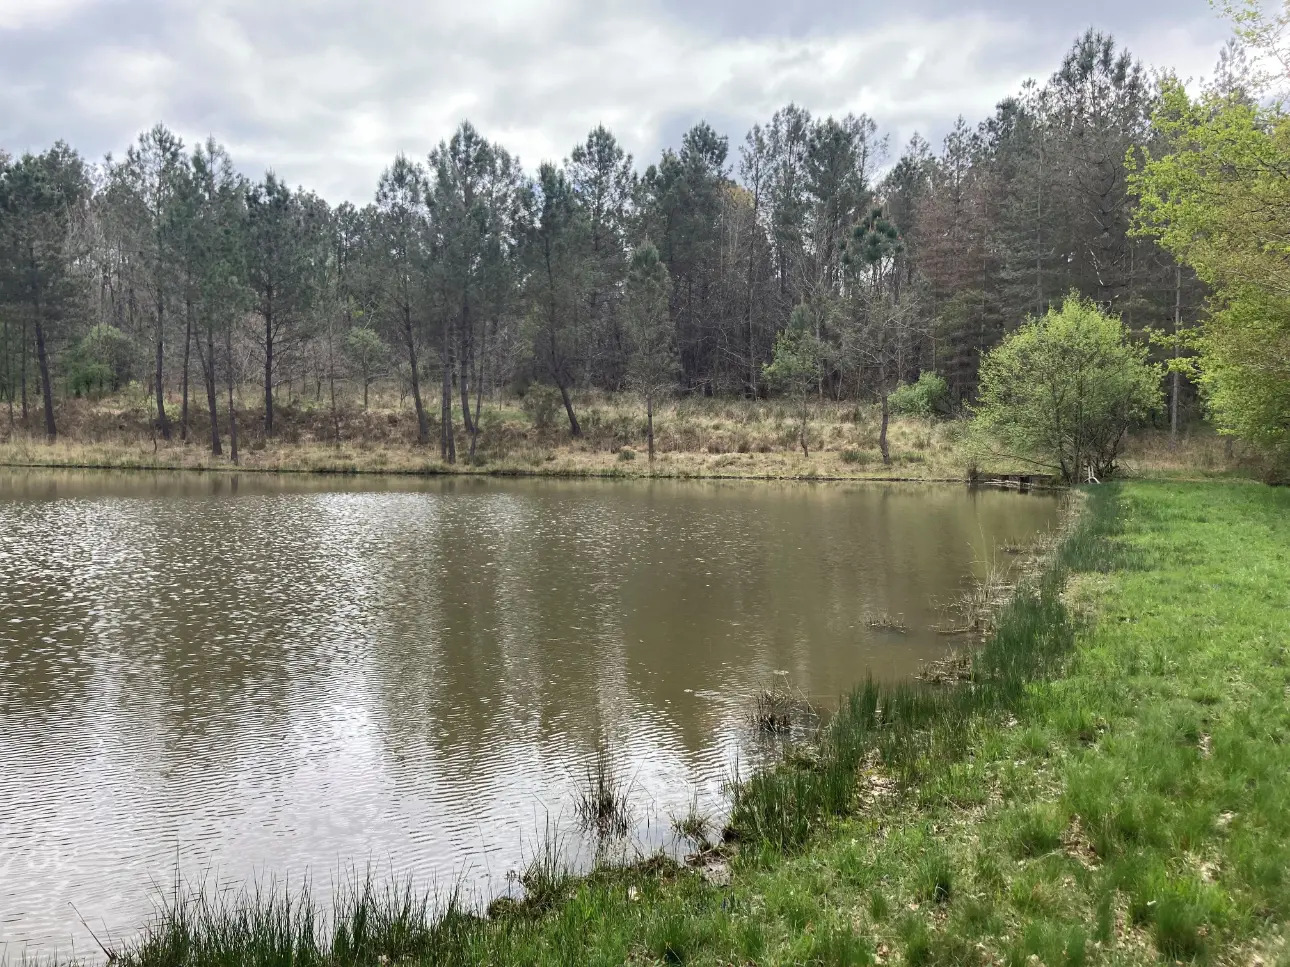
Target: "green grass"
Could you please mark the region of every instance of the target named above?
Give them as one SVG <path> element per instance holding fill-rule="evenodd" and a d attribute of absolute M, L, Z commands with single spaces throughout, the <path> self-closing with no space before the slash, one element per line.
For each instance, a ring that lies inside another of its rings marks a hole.
<path fill-rule="evenodd" d="M 177 901 L 120 960 L 134 965 L 265 964 L 746 964 L 1073 965 L 1155 963 L 1290 964 L 1283 932 L 1290 915 L 1290 492 L 1243 484 L 1136 484 L 1093 490 L 1081 522 L 1060 547 L 1047 571 L 1005 610 L 966 687 L 866 687 L 852 693 L 817 747 L 748 780 L 737 790 L 730 825 L 738 844 L 729 885 L 713 885 L 696 873 L 659 865 L 565 879 L 547 857 L 538 902 L 509 907 L 487 920 L 466 913 L 457 896 L 438 906 L 399 890 L 352 889 L 337 911 L 321 916 L 304 897 L 250 896 L 218 905 L 198 897 Z"/>

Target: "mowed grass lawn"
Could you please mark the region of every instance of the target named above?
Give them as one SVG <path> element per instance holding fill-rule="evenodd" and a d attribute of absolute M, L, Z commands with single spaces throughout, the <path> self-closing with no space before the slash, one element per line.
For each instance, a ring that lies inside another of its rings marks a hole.
<path fill-rule="evenodd" d="M 456 911 L 436 925 L 419 911 L 379 902 L 344 911 L 339 928 L 288 923 L 264 906 L 218 916 L 191 907 L 121 957 L 135 964 L 261 963 L 738 964 L 1080 965 L 1190 962 L 1273 967 L 1290 963 L 1284 932 L 1290 915 L 1290 492 L 1248 484 L 1135 484 L 1099 488 L 1090 495 L 1081 532 L 1067 541 L 1047 579 L 1019 596 L 982 658 L 1002 687 L 984 678 L 955 692 L 867 690 L 841 718 L 847 737 L 748 792 L 732 819 L 744 834 L 727 880 L 690 872 L 627 871 L 568 881 L 549 875 L 529 906 L 485 920 Z M 779 809 L 793 797 L 821 806 L 803 822 Z M 1025 661 L 1026 641 L 1045 658 Z"/>

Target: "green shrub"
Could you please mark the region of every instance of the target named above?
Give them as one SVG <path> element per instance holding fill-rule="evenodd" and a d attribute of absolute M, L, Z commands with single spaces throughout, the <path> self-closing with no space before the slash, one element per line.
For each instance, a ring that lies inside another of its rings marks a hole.
<path fill-rule="evenodd" d="M 889 395 L 889 406 L 892 413 L 899 416 L 913 416 L 927 418 L 948 412 L 949 391 L 946 381 L 934 372 L 924 371 L 914 384 L 903 384 Z"/>
<path fill-rule="evenodd" d="M 871 463 L 873 459 L 873 455 L 868 452 L 856 449 L 845 449 L 840 454 L 840 459 L 845 463 L 855 465 L 865 465 Z"/>
<path fill-rule="evenodd" d="M 626 462 L 634 460 L 636 457 L 636 452 L 632 449 L 628 447 L 623 447 L 618 451 L 617 458 L 620 461 Z"/>
<path fill-rule="evenodd" d="M 68 381 L 74 396 L 86 396 L 118 391 L 129 379 L 132 348 L 131 339 L 122 331 L 108 324 L 102 324 L 92 327 L 75 346 L 67 363 Z"/>
<path fill-rule="evenodd" d="M 979 401 L 974 407 L 975 428 L 999 450 L 1057 470 L 1065 483 L 1085 483 L 1090 475 L 1102 480 L 1114 473 L 1127 431 L 1144 422 L 1161 402 L 1162 367 L 1148 361 L 1148 347 L 1136 341 L 1121 318 L 1104 313 L 1095 303 L 1072 293 L 1061 306 L 1023 325 L 982 358 Z"/>

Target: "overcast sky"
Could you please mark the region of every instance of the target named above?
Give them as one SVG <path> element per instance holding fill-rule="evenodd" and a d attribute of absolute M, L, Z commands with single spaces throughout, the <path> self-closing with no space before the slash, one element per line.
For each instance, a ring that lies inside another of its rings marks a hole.
<path fill-rule="evenodd" d="M 1228 33 L 1204 0 L 714 0 L 17 0 L 0 0 L 0 146 L 19 154 L 64 139 L 93 159 L 124 149 L 140 131 L 161 119 L 190 142 L 213 134 L 228 147 L 240 169 L 258 177 L 266 167 L 335 201 L 370 201 L 380 171 L 398 151 L 422 157 L 465 116 L 533 168 L 541 159 L 562 159 L 596 122 L 608 124 L 643 166 L 701 117 L 738 143 L 751 125 L 792 100 L 818 114 L 868 112 L 897 146 L 917 130 L 937 143 L 959 113 L 976 123 L 1027 77 L 1047 78 L 1077 35 L 1090 26 L 1112 33 L 1150 67 L 1171 67 L 1184 77 L 1208 74 Z"/>

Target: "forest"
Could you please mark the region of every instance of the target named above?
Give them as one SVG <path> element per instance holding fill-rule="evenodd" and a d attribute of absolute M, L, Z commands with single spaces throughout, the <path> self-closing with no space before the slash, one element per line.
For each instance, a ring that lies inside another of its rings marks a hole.
<path fill-rule="evenodd" d="M 976 125 L 961 117 L 937 149 L 920 137 L 895 147 L 870 116 L 820 117 L 791 103 L 736 140 L 701 121 L 649 163 L 632 158 L 610 130 L 598 126 L 562 160 L 531 168 L 467 121 L 424 156 L 392 158 L 367 205 L 333 204 L 274 175 L 248 179 L 217 139 L 190 146 L 161 124 L 143 133 L 121 156 L 92 163 L 62 141 L 39 155 L 0 155 L 0 399 L 8 432 L 58 436 L 60 403 L 130 391 L 149 405 L 155 438 L 198 442 L 237 461 L 239 413 L 256 397 L 256 431 L 273 438 L 283 399 L 310 399 L 327 412 L 338 443 L 344 412 L 366 406 L 373 387 L 395 393 L 415 414 L 415 440 L 449 462 L 476 454 L 488 407 L 504 395 L 548 396 L 572 437 L 581 435 L 578 393 L 628 391 L 644 399 L 652 417 L 655 400 L 691 397 L 758 398 L 783 391 L 785 331 L 810 333 L 813 354 L 807 381 L 812 397 L 880 405 L 884 461 L 889 398 L 928 372 L 944 380 L 943 408 L 961 414 L 977 399 L 982 356 L 1026 322 L 1077 294 L 1114 316 L 1167 368 L 1156 425 L 1174 429 L 1207 411 L 1224 429 L 1257 438 L 1233 407 L 1214 406 L 1196 359 L 1208 351 L 1200 328 L 1219 313 L 1224 284 L 1189 247 L 1204 229 L 1176 230 L 1182 190 L 1161 166 L 1197 148 L 1194 133 L 1223 105 L 1247 112 L 1256 131 L 1270 131 L 1246 51 L 1257 37 L 1231 42 L 1195 100 L 1175 77 L 1147 69 L 1109 35 L 1089 30 L 1045 82 L 1029 82 Z"/>

